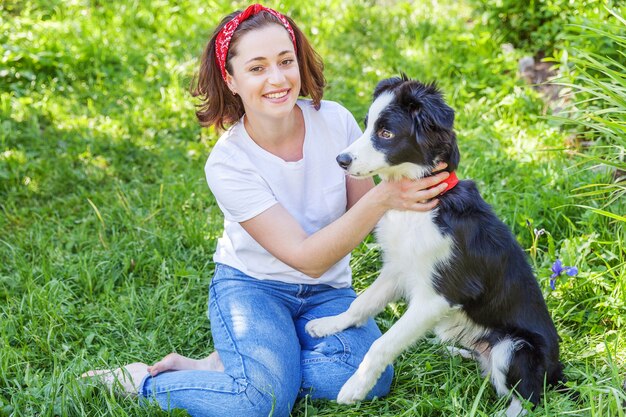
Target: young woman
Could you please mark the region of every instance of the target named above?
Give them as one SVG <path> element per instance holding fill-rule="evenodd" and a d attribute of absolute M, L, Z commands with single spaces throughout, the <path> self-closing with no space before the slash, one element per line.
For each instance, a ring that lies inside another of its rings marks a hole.
<path fill-rule="evenodd" d="M 389 209 L 427 211 L 437 206 L 436 196 L 444 190 L 447 173 L 416 181 L 383 182 L 376 186 L 371 180 L 348 179 L 334 158 L 362 133 L 351 114 L 337 103 L 321 100 L 325 83 L 321 60 L 291 19 L 257 4 L 225 17 L 216 29 L 205 50 L 194 93 L 203 101 L 197 113 L 201 126 L 230 127 L 213 147 L 205 168 L 207 181 L 224 215 L 224 231 L 214 256 L 215 272 L 210 286 L 209 314 L 216 353 L 199 361 L 172 353 L 150 367 L 140 362 L 112 371 L 91 371 L 88 375 L 102 375 L 111 385 L 117 378 L 128 392 L 158 403 L 163 409 L 184 408 L 193 416 L 288 416 L 298 397 L 335 399 L 344 382 L 353 374 L 373 341 L 381 334 L 374 321 L 326 338 L 314 339 L 303 330 L 309 320 L 344 312 L 356 296 L 351 286 L 349 255 Z M 388 394 L 393 373 L 390 366 L 370 393 L 369 398 Z"/>

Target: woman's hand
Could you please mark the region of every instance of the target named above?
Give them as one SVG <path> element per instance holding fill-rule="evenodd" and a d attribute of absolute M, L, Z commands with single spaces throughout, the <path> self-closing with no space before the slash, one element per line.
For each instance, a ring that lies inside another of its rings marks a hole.
<path fill-rule="evenodd" d="M 397 181 L 384 181 L 377 185 L 372 192 L 378 193 L 379 201 L 386 209 L 406 210 L 424 212 L 431 210 L 439 203 L 437 197 L 447 188 L 447 184 L 439 184 L 449 176 L 449 173 L 444 171 L 436 175 L 415 180 L 404 179 Z M 436 167 L 436 171 L 444 169 L 447 165 L 445 164 L 440 164 Z"/>

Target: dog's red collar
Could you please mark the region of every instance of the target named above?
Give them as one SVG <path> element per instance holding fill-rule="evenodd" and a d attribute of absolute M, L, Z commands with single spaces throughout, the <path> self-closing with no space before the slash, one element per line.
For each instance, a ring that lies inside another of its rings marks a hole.
<path fill-rule="evenodd" d="M 459 180 L 455 172 L 451 172 L 448 178 L 447 178 L 439 184 L 443 184 L 443 183 L 447 184 L 447 188 L 440 194 L 443 194 L 451 189 L 458 184 Z"/>

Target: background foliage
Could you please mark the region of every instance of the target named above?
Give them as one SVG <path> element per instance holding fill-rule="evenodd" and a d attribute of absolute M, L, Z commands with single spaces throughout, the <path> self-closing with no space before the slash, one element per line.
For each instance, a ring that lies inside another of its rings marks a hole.
<path fill-rule="evenodd" d="M 221 230 L 221 216 L 203 178 L 203 165 L 217 134 L 197 126 L 188 87 L 204 43 L 220 17 L 245 4 L 239 2 L 138 0 L 120 2 L 7 0 L 0 7 L 0 415 L 33 416 L 167 415 L 119 398 L 96 385 L 80 383 L 75 378 L 88 368 L 117 366 L 137 360 L 151 362 L 174 350 L 197 358 L 211 352 L 210 327 L 205 315 L 212 252 Z M 329 86 L 325 98 L 341 102 L 361 121 L 377 80 L 403 72 L 426 81 L 436 78 L 457 113 L 456 127 L 462 153 L 460 176 L 474 179 L 488 202 L 514 231 L 531 260 L 560 333 L 566 373 L 582 395 L 579 404 L 551 391 L 533 415 L 623 416 L 625 347 L 624 154 L 624 14 L 617 4 L 597 1 L 489 2 L 478 0 L 411 3 L 391 0 L 298 2 L 285 0 L 266 3 L 294 17 L 325 60 Z M 424 340 L 396 361 L 396 376 L 390 397 L 354 407 L 341 407 L 331 402 L 303 400 L 296 405 L 294 416 L 490 415 L 505 406 L 485 383 L 474 363 L 444 356 L 438 346 Z M 557 115 L 536 86 L 528 85 L 518 74 L 518 59 L 541 51 L 558 69 L 564 108 Z M 371 238 L 354 251 L 355 287 L 360 291 L 372 281 L 379 267 L 378 252 Z M 561 276 L 554 291 L 549 288 L 550 267 L 557 258 L 580 269 L 577 277 Z M 389 307 L 377 322 L 387 329 L 404 310 L 401 303 Z"/>

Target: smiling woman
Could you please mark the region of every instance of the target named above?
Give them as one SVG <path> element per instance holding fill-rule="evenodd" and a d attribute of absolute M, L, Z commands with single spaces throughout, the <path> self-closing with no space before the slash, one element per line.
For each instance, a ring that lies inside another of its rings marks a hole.
<path fill-rule="evenodd" d="M 444 188 L 436 186 L 448 173 L 414 181 L 373 183 L 372 179 L 347 179 L 334 158 L 362 134 L 352 115 L 338 103 L 322 100 L 324 81 L 321 60 L 292 20 L 258 4 L 225 17 L 207 44 L 193 93 L 202 100 L 197 116 L 202 126 L 229 127 L 214 146 L 204 168 L 207 181 L 224 216 L 224 232 L 214 254 L 215 272 L 210 287 L 209 317 L 216 352 L 200 361 L 172 353 L 152 366 L 137 362 L 120 369 L 88 372 L 86 376 L 98 376 L 111 386 L 118 378 L 127 392 L 158 403 L 163 409 L 183 408 L 193 416 L 288 416 L 298 397 L 335 399 L 343 383 L 353 374 L 372 343 L 381 333 L 372 318 L 362 325 L 328 337 L 313 338 L 303 330 L 308 321 L 344 312 L 357 295 L 351 287 L 350 254 L 389 209 L 428 211 L 437 205 L 435 198 Z M 390 365 L 366 398 L 388 394 L 393 373 Z"/>
<path fill-rule="evenodd" d="M 285 29 L 278 25 L 274 24 L 243 35 L 238 45 L 238 52 L 231 57 L 232 73 L 227 72 L 225 80 L 230 90 L 241 99 L 245 111 L 244 124 L 252 139 L 263 148 L 287 161 L 294 161 L 302 159 L 302 146 L 304 138 L 304 122 L 302 113 L 295 105 L 300 93 L 301 86 L 299 68 L 296 58 L 295 48 Z M 295 111 L 295 117 L 288 117 Z"/>
<path fill-rule="evenodd" d="M 216 32 L 204 51 L 198 76 L 191 94 L 201 99 L 200 109 L 196 113 L 201 126 L 215 126 L 222 128 L 239 120 L 245 112 L 243 103 L 229 88 L 228 79 L 232 80 L 234 57 L 243 54 L 239 40 L 249 33 L 255 34 L 248 40 L 254 42 L 257 46 L 266 47 L 273 45 L 269 40 L 256 31 L 273 28 L 280 39 L 286 40 L 285 49 L 278 49 L 281 58 L 289 54 L 291 59 L 295 58 L 299 73 L 300 89 L 294 92 L 296 96 L 309 96 L 315 108 L 319 109 L 325 83 L 322 59 L 314 50 L 307 39 L 294 22 L 287 16 L 273 14 L 266 9 L 262 12 L 253 14 L 254 4 L 238 18 L 237 12 L 227 16 L 217 28 Z M 251 49 L 251 54 L 246 57 L 245 64 L 257 71 L 260 66 L 249 65 L 257 61 L 270 58 L 259 53 L 260 49 Z M 219 71 L 214 68 L 217 63 Z"/>

